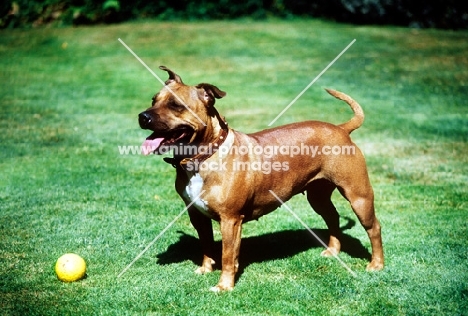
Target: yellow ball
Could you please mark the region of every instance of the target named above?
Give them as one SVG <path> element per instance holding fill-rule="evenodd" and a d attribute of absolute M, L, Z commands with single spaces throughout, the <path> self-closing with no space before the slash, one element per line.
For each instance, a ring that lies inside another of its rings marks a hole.
<path fill-rule="evenodd" d="M 64 282 L 73 282 L 81 279 L 85 276 L 86 272 L 86 264 L 83 258 L 78 255 L 72 253 L 68 253 L 60 257 L 57 261 L 55 267 L 55 271 L 57 275 L 58 279 Z"/>

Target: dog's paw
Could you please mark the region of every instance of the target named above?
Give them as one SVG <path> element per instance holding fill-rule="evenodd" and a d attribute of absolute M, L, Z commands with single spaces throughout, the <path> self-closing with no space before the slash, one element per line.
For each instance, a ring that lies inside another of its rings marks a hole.
<path fill-rule="evenodd" d="M 324 257 L 331 257 L 336 256 L 339 252 L 339 250 L 332 248 L 327 248 L 327 249 L 321 252 L 321 256 Z"/>
<path fill-rule="evenodd" d="M 195 273 L 198 274 L 203 274 L 208 273 L 213 271 L 213 266 L 215 263 L 216 262 L 212 259 L 208 257 L 205 257 L 203 261 L 201 266 L 195 270 Z"/>
<path fill-rule="evenodd" d="M 214 292 L 219 292 L 232 291 L 234 288 L 234 275 L 224 272 L 226 273 L 222 274 L 220 279 L 217 285 L 211 288 L 210 290 Z"/>
<path fill-rule="evenodd" d="M 213 269 L 210 266 L 210 268 L 202 266 L 200 267 L 198 267 L 195 271 L 196 274 L 198 274 L 202 275 L 207 273 L 212 272 Z"/>
<path fill-rule="evenodd" d="M 217 293 L 227 291 L 232 291 L 233 289 L 233 287 L 231 286 L 226 286 L 228 287 L 219 284 L 215 286 L 210 288 L 210 291 Z"/>
<path fill-rule="evenodd" d="M 384 267 L 384 263 L 380 261 L 371 261 L 368 265 L 366 269 L 366 271 L 379 271 L 383 269 Z"/>

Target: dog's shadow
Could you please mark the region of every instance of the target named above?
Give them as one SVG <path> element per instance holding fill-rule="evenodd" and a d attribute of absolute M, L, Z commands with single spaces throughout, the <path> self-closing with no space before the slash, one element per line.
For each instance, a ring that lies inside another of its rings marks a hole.
<path fill-rule="evenodd" d="M 253 263 L 259 263 L 272 260 L 276 260 L 290 257 L 313 248 L 323 248 L 323 246 L 307 229 L 298 229 L 294 230 L 285 230 L 257 236 L 242 238 L 239 262 L 239 276 L 246 267 Z M 157 264 L 164 265 L 182 262 L 188 260 L 199 266 L 201 264 L 202 254 L 201 246 L 198 238 L 180 231 L 179 241 L 169 246 L 166 251 L 157 255 Z M 343 233 L 341 240 L 342 247 L 341 251 L 349 255 L 354 258 L 370 260 L 371 255 L 358 239 Z M 328 243 L 329 234 L 327 229 L 311 229 L 325 244 Z M 220 270 L 221 246 L 221 241 L 215 241 L 216 256 L 215 260 L 217 263 L 215 268 Z M 352 228 L 355 224 L 354 220 L 347 218 L 348 222 L 345 226 L 341 227 L 342 231 Z"/>

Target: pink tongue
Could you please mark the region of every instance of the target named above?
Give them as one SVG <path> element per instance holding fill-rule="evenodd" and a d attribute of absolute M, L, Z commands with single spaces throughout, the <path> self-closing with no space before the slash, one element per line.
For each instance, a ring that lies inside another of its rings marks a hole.
<path fill-rule="evenodd" d="M 142 147 L 141 151 L 143 155 L 148 155 L 156 150 L 160 145 L 164 138 L 157 138 L 153 139 L 146 139 L 142 145 Z"/>

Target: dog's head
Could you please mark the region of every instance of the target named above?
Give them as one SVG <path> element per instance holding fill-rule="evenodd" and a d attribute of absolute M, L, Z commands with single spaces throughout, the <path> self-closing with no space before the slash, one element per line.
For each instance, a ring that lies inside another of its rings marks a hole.
<path fill-rule="evenodd" d="M 215 86 L 207 83 L 202 83 L 195 86 L 189 86 L 184 84 L 180 76 L 164 66 L 160 66 L 160 69 L 167 71 L 169 75 L 169 79 L 165 83 L 164 88 L 152 98 L 152 106 L 145 111 L 139 114 L 139 124 L 142 129 L 147 129 L 153 132 L 146 140 L 143 145 L 143 150 L 145 154 L 153 153 L 160 153 L 160 149 L 167 146 L 183 144 L 184 145 L 202 143 L 208 137 L 213 135 L 206 135 L 208 130 L 212 127 L 212 119 L 215 115 L 216 111 L 214 108 L 215 99 L 223 98 L 226 94 Z"/>

